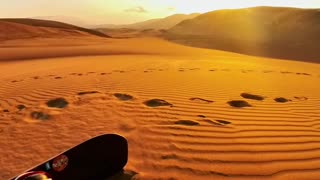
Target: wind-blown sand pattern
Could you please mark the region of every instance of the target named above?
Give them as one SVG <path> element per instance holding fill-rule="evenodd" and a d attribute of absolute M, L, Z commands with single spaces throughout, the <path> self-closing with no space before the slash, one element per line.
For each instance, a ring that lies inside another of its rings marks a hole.
<path fill-rule="evenodd" d="M 3 60 L 0 65 L 0 179 L 6 179 L 47 159 L 91 137 L 106 133 L 117 133 L 127 137 L 129 144 L 129 160 L 126 170 L 137 173 L 136 179 L 320 179 L 320 86 L 320 65 L 316 64 L 254 57 L 212 50 L 204 50 L 176 45 L 156 39 L 106 40 L 99 40 L 95 44 L 88 45 L 86 53 L 83 46 L 72 46 L 63 50 L 58 46 L 38 47 L 38 51 L 30 52 L 30 47 L 16 47 L 20 41 L 5 42 L 12 46 L 8 49 L 0 48 L 0 54 Z M 242 108 L 232 107 L 227 103 L 234 100 L 244 100 L 252 106 Z M 145 102 L 156 99 L 171 104 L 167 106 L 148 107 Z M 264 97 L 263 101 L 242 98 L 241 93 L 250 93 Z M 14 61 L 9 59 L 17 59 L 14 54 L 4 54 L 16 51 L 17 57 L 23 60 L 23 52 L 27 52 L 25 61 Z M 285 103 L 279 103 L 274 100 L 280 97 L 292 100 Z M 147 50 L 142 46 L 132 46 L 141 42 L 148 45 Z M 32 41 L 33 45 L 41 44 L 46 40 Z M 57 58 L 44 58 L 47 52 L 50 57 L 55 53 Z M 130 100 L 124 101 L 120 100 L 127 94 Z M 290 74 L 283 74 L 284 71 L 295 72 Z M 295 73 L 307 73 L 311 75 L 299 75 Z M 57 80 L 53 77 L 64 77 Z M 143 72 L 151 68 L 147 74 Z M 47 105 L 50 100 L 52 106 Z M 57 43 L 53 40 L 47 41 Z"/>

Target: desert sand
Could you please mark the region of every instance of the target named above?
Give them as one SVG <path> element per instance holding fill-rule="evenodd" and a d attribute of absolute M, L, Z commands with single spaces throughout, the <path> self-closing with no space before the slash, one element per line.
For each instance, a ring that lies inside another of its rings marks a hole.
<path fill-rule="evenodd" d="M 0 48 L 0 179 L 7 179 L 89 138 L 106 133 L 117 133 L 127 138 L 129 143 L 129 161 L 125 170 L 134 174 L 136 179 L 305 179 L 320 179 L 320 86 L 320 64 L 256 57 L 220 51 L 200 49 L 175 44 L 155 38 L 111 39 L 83 36 L 68 38 L 49 38 L 19 39 L 2 41 Z M 52 104 L 51 100 L 56 100 L 57 104 Z"/>

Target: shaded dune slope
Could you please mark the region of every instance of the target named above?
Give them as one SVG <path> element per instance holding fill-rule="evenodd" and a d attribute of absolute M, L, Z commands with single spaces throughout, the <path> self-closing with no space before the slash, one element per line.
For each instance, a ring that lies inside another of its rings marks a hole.
<path fill-rule="evenodd" d="M 319 62 L 320 52 L 318 46 L 318 41 L 320 38 L 320 11 L 317 9 L 303 9 L 291 8 L 269 7 L 257 7 L 232 10 L 219 10 L 203 14 L 193 19 L 184 21 L 169 30 L 166 35 L 167 39 L 180 43 L 193 46 L 223 50 L 252 55 L 262 56 L 285 59 Z"/>

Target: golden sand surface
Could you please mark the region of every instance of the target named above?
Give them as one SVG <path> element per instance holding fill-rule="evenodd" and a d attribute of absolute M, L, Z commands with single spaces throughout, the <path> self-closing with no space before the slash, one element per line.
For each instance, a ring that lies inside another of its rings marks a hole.
<path fill-rule="evenodd" d="M 0 179 L 9 178 L 81 142 L 97 135 L 108 133 L 116 133 L 125 136 L 129 143 L 129 160 L 126 170 L 138 173 L 135 177 L 139 179 L 307 179 L 320 179 L 320 64 L 309 63 L 249 56 L 227 52 L 186 47 L 154 38 L 119 39 L 75 38 L 55 39 L 12 40 L 1 43 L 0 50 Z M 67 106 L 63 108 L 48 107 L 47 102 L 60 97 L 60 103 L 67 102 Z M 243 105 L 248 107 L 233 107 Z"/>

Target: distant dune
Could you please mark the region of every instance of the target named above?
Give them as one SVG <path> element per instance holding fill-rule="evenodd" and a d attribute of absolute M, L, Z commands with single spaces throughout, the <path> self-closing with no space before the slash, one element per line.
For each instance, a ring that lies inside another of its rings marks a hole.
<path fill-rule="evenodd" d="M 71 24 L 82 27 L 88 28 L 90 29 L 92 25 L 93 24 L 89 22 L 84 20 L 77 17 L 69 16 L 37 16 L 35 17 L 29 17 L 32 19 L 37 19 L 46 20 L 62 22 L 64 23 Z"/>
<path fill-rule="evenodd" d="M 110 37 L 97 31 L 84 28 L 68 24 L 55 21 L 42 20 L 34 19 L 0 19 L 0 40 L 6 40 L 26 38 L 35 38 L 39 37 L 44 38 L 56 37 L 77 36 L 88 36 Z"/>
<path fill-rule="evenodd" d="M 177 14 L 164 18 L 147 20 L 147 21 L 137 23 L 125 25 L 100 25 L 95 28 L 120 28 L 139 29 L 158 29 L 156 30 L 163 29 L 167 29 L 171 28 L 181 22 L 188 19 L 192 19 L 196 17 L 201 14 L 195 13 L 187 15 L 185 14 Z"/>
<path fill-rule="evenodd" d="M 319 58 L 320 56 L 319 46 L 320 32 L 320 11 L 316 9 L 278 8 L 280 7 L 256 7 L 254 8 L 249 8 L 233 10 L 220 10 L 207 13 L 199 16 L 193 19 L 184 21 L 169 30 L 165 38 L 180 43 L 193 46 L 223 50 L 252 55 L 262 56 L 285 59 L 300 60 L 304 60 L 316 62 L 320 62 Z"/>
<path fill-rule="evenodd" d="M 100 29 L 96 29 L 96 30 L 109 35 L 114 38 L 124 38 L 143 37 L 162 37 L 162 35 L 167 31 L 163 29 L 138 29 L 122 28 L 118 29 L 110 28 L 98 28 Z"/>

